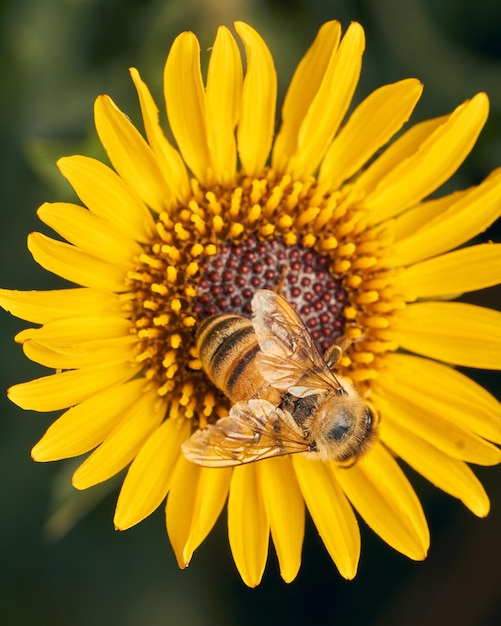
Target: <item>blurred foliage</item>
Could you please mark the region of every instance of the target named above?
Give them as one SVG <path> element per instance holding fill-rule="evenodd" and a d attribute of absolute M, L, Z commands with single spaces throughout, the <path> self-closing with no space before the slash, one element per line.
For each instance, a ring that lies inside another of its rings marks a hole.
<path fill-rule="evenodd" d="M 127 533 L 115 533 L 111 523 L 116 495 L 97 491 L 83 495 L 76 514 L 90 513 L 65 535 L 68 510 L 51 517 L 52 506 L 65 496 L 70 479 L 60 464 L 34 465 L 28 451 L 55 416 L 21 412 L 2 396 L 0 449 L 2 505 L 1 527 L 0 622 L 7 625 L 74 626 L 183 624 L 187 626 L 273 624 L 347 623 L 389 625 L 443 624 L 488 626 L 501 623 L 501 600 L 498 565 L 501 554 L 501 490 L 498 468 L 477 471 L 492 497 L 492 514 L 485 520 L 476 519 L 458 503 L 440 493 L 408 470 L 425 507 L 433 535 L 430 556 L 424 563 L 414 563 L 395 553 L 364 527 L 360 573 L 354 582 L 341 581 L 313 527 L 307 528 L 302 569 L 296 581 L 287 587 L 281 580 L 272 554 L 261 587 L 252 591 L 243 586 L 230 558 L 224 515 L 211 536 L 198 551 L 188 571 L 179 571 L 166 537 L 162 510 Z M 345 25 L 358 19 L 367 32 L 367 48 L 358 99 L 377 86 L 409 76 L 421 78 L 426 88 L 413 120 L 444 114 L 481 89 L 491 98 L 491 117 L 475 148 L 449 187 L 464 187 L 477 182 L 501 162 L 501 3 L 491 0 L 264 0 L 1 0 L 0 49 L 2 88 L 0 99 L 1 218 L 0 285 L 11 288 L 44 289 L 62 286 L 64 282 L 34 265 L 23 243 L 28 232 L 38 227 L 35 210 L 45 200 L 73 199 L 73 193 L 54 167 L 58 156 L 75 153 L 105 157 L 93 131 L 92 110 L 96 94 L 108 92 L 137 123 L 140 115 L 126 68 L 136 66 L 161 103 L 163 63 L 173 38 L 182 30 L 193 29 L 200 39 L 204 63 L 218 24 L 244 18 L 261 32 L 273 52 L 279 76 L 281 98 L 296 65 L 323 21 L 337 17 Z M 24 324 L 1 313 L 1 388 L 42 375 L 43 369 L 27 361 L 11 338 Z M 468 296 L 470 301 L 500 309 L 501 291 L 497 288 Z M 472 374 L 499 396 L 499 373 Z M 484 236 L 500 241 L 499 225 Z"/>

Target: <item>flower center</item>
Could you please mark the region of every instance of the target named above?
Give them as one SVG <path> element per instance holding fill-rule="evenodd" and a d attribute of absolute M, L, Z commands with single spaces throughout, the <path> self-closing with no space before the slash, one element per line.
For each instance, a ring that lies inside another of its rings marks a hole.
<path fill-rule="evenodd" d="M 322 351 L 327 350 L 334 340 L 344 333 L 344 319 L 342 315 L 346 300 L 346 294 L 339 279 L 335 279 L 329 272 L 329 259 L 313 250 L 298 245 L 288 246 L 276 239 L 262 241 L 251 235 L 239 243 L 224 243 L 216 255 L 204 259 L 200 265 L 201 274 L 192 310 L 198 318 L 230 312 L 249 317 L 251 313 L 251 300 L 257 289 L 275 289 L 294 305 L 314 339 Z"/>
<path fill-rule="evenodd" d="M 243 176 L 230 188 L 202 189 L 196 180 L 192 180 L 192 199 L 185 205 L 158 215 L 155 236 L 128 275 L 129 289 L 123 296 L 124 308 L 131 320 L 138 339 L 137 361 L 143 364 L 143 375 L 168 402 L 170 416 L 193 418 L 200 427 L 228 413 L 228 400 L 207 380 L 195 347 L 195 331 L 198 321 L 208 316 L 230 311 L 250 318 L 252 298 L 257 289 L 276 289 L 295 307 L 321 351 L 326 351 L 341 335 L 353 341 L 338 365 L 340 373 L 352 379 L 363 394 L 369 393 L 371 379 L 376 377 L 383 353 L 395 349 L 389 328 L 393 311 L 399 304 L 392 290 L 392 273 L 387 260 L 388 237 L 367 224 L 365 211 L 358 209 L 349 187 L 331 192 L 319 189 L 313 179 L 301 182 L 268 170 L 258 180 Z"/>

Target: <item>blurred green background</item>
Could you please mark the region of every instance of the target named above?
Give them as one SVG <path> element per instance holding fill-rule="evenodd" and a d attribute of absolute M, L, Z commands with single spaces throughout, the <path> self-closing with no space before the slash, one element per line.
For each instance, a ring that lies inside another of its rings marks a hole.
<path fill-rule="evenodd" d="M 3 503 L 0 516 L 0 622 L 5 625 L 74 626 L 182 624 L 186 626 L 276 624 L 362 624 L 393 625 L 443 624 L 486 626 L 501 624 L 501 474 L 499 468 L 479 468 L 478 473 L 491 495 L 492 512 L 486 520 L 478 520 L 461 505 L 408 471 L 422 501 L 431 527 L 432 543 L 428 560 L 416 564 L 394 552 L 364 526 L 361 566 L 356 580 L 348 583 L 339 577 L 311 523 L 307 527 L 302 568 L 296 581 L 288 586 L 281 581 L 272 549 L 261 587 L 247 590 L 238 576 L 228 549 L 224 515 L 187 570 L 179 571 L 165 533 L 162 510 L 125 534 L 113 531 L 112 520 L 116 491 L 106 494 L 98 489 L 80 495 L 76 505 L 91 511 L 59 539 L 45 527 L 57 499 L 67 494 L 71 468 L 62 464 L 35 465 L 28 452 L 55 416 L 23 412 L 9 403 L 1 390 L 0 487 Z M 8 288 L 43 289 L 63 286 L 63 282 L 37 267 L 24 246 L 27 233 L 40 227 L 34 211 L 44 200 L 73 200 L 72 192 L 53 165 L 59 156 L 75 153 L 104 156 L 93 131 L 93 100 L 104 91 L 139 123 L 138 108 L 126 68 L 136 65 L 160 102 L 163 62 L 174 36 L 188 28 L 199 36 L 203 53 L 210 47 L 218 24 L 243 18 L 261 32 L 275 56 L 282 97 L 293 70 L 324 20 L 361 21 L 367 32 L 367 49 L 357 101 L 378 85 L 411 76 L 419 77 L 426 88 L 413 120 L 444 114 L 478 91 L 486 91 L 491 98 L 491 115 L 476 147 L 446 190 L 474 185 L 501 161 L 501 11 L 498 0 L 267 0 L 2 0 L 1 6 L 0 68 L 2 79 L 0 102 L 1 214 L 0 285 Z M 41 375 L 44 370 L 26 360 L 11 338 L 26 325 L 2 312 L 0 316 L 1 339 L 0 388 Z M 501 290 L 495 288 L 467 296 L 468 301 L 501 309 Z M 500 397 L 499 373 L 470 373 Z M 501 241 L 500 226 L 495 226 L 481 239 Z"/>

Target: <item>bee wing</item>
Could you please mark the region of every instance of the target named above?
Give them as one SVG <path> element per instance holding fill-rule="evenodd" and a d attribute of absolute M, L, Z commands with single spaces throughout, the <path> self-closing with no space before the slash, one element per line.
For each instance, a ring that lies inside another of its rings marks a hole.
<path fill-rule="evenodd" d="M 308 330 L 299 316 L 287 300 L 270 290 L 258 290 L 252 299 L 253 323 L 261 351 L 256 356 L 258 367 L 263 376 L 275 388 L 286 391 L 298 397 L 306 397 L 327 389 L 342 390 L 342 386 L 329 369 L 317 348 Z"/>
<path fill-rule="evenodd" d="M 308 451 L 312 447 L 305 441 L 303 432 L 289 413 L 278 408 L 266 400 L 258 399 L 236 403 L 231 409 L 228 417 L 221 418 L 216 423 L 196 432 L 182 444 L 182 451 L 189 461 L 206 467 L 226 467 L 239 465 L 277 456 Z"/>

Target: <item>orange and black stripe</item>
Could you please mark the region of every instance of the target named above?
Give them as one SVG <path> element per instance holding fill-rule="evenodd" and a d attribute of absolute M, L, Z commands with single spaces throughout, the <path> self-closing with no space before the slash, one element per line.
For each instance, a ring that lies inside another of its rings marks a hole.
<path fill-rule="evenodd" d="M 234 404 L 239 401 L 247 400 L 251 398 L 266 398 L 270 385 L 260 374 L 255 363 L 255 358 L 259 350 L 257 338 L 251 320 L 234 314 L 225 314 L 208 318 L 201 323 L 197 335 L 197 347 L 204 370 L 212 381 L 230 400 Z M 276 390 L 271 390 L 274 397 Z"/>

